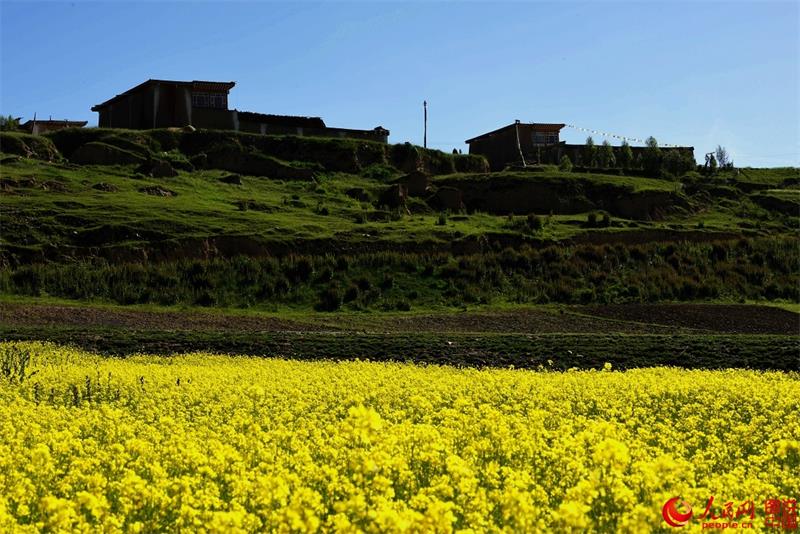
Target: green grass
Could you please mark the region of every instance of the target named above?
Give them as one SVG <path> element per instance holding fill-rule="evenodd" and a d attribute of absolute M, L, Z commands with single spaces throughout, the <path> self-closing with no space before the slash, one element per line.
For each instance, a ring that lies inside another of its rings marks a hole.
<path fill-rule="evenodd" d="M 793 202 L 800 204 L 800 189 L 767 189 L 762 192 L 762 194 L 772 196 L 776 198 Z"/>
<path fill-rule="evenodd" d="M 601 206 L 606 200 L 634 194 L 646 202 L 648 193 L 668 193 L 689 206 L 665 212 L 662 220 L 629 220 L 612 215 L 610 228 L 590 228 L 586 223 L 588 214 L 541 213 L 546 224 L 535 232 L 510 222 L 504 215 L 475 212 L 449 214 L 445 225 L 439 225 L 439 209 L 424 198 L 410 200 L 409 209 L 384 209 L 377 200 L 389 182 L 404 174 L 397 166 L 413 156 L 436 172 L 477 166 L 476 158 L 458 157 L 407 145 L 388 145 L 344 139 L 315 139 L 204 131 L 188 134 L 164 130 L 145 131 L 73 129 L 38 138 L 21 134 L 7 134 L 2 149 L 27 153 L 19 144 L 37 148 L 36 157 L 52 160 L 18 158 L 1 165 L 3 230 L 0 234 L 0 252 L 10 261 L 62 260 L 73 257 L 98 256 L 125 261 L 153 260 L 208 253 L 285 254 L 291 251 L 336 253 L 363 250 L 446 250 L 461 242 L 517 243 L 567 240 L 588 232 L 612 234 L 666 229 L 680 231 L 697 230 L 764 235 L 790 234 L 798 219 L 782 209 L 756 204 L 736 189 L 736 178 L 774 184 L 765 194 L 782 199 L 797 199 L 796 191 L 783 184 L 797 169 L 745 169 L 738 177 L 722 174 L 707 180 L 732 190 L 728 200 L 711 195 L 684 198 L 681 182 L 630 176 L 572 173 L 558 171 L 444 174 L 433 178 L 433 186 L 448 184 L 466 188 L 483 185 L 540 183 L 555 187 L 560 198 L 573 193 Z M 126 150 L 187 165 L 187 159 L 205 149 L 251 150 L 268 157 L 318 169 L 315 182 L 273 180 L 266 177 L 244 176 L 242 186 L 221 183 L 219 178 L 231 173 L 220 170 L 181 171 L 175 178 L 153 179 L 135 175 L 134 166 L 76 166 L 63 160 L 86 142 L 108 143 Z M 361 203 L 345 194 L 350 188 L 364 189 L 373 200 Z M 172 198 L 144 194 L 141 189 L 158 187 L 176 193 Z"/>
<path fill-rule="evenodd" d="M 392 245 L 414 245 L 425 242 L 444 245 L 456 240 L 488 234 L 517 234 L 505 217 L 481 213 L 449 218 L 446 225 L 437 225 L 438 213 L 386 213 L 382 220 L 358 223 L 361 214 L 381 213 L 374 205 L 362 203 L 345 195 L 349 188 L 362 188 L 377 199 L 384 186 L 364 177 L 340 173 L 322 174 L 317 183 L 277 181 L 262 177 L 244 176 L 242 186 L 221 183 L 220 178 L 231 173 L 217 170 L 182 172 L 175 178 L 134 178 L 134 167 L 77 166 L 22 159 L 2 166 L 2 178 L 11 190 L 3 195 L 3 214 L 5 230 L 0 237 L 1 244 L 37 250 L 46 245 L 65 247 L 85 246 L 142 248 L 156 243 L 222 236 L 249 236 L 260 242 L 287 245 L 301 241 L 330 240 L 346 247 L 348 243 L 388 247 Z M 583 232 L 586 214 L 549 217 L 539 239 L 564 239 Z M 177 193 L 174 197 L 152 196 L 139 191 L 148 187 L 159 187 Z M 107 192 L 92 187 L 104 183 L 116 190 Z M 31 178 L 36 180 L 35 184 L 26 183 Z M 327 215 L 319 214 L 323 207 Z"/>
<path fill-rule="evenodd" d="M 763 168 L 748 168 L 740 168 L 737 174 L 729 172 L 721 172 L 720 176 L 737 182 L 773 186 L 779 186 L 788 180 L 797 182 L 800 178 L 800 169 L 795 167 Z"/>
<path fill-rule="evenodd" d="M 621 188 L 632 192 L 651 191 L 663 191 L 674 192 L 680 190 L 680 182 L 632 176 L 609 175 L 589 173 L 565 172 L 554 170 L 549 170 L 542 172 L 531 172 L 509 171 L 487 174 L 459 174 L 438 176 L 434 178 L 434 183 L 475 182 L 491 181 L 496 182 L 526 182 L 547 183 L 551 184 L 575 182 L 593 185 Z"/>
<path fill-rule="evenodd" d="M 171 305 L 176 304 L 230 307 L 259 307 L 266 310 L 319 308 L 328 311 L 342 307 L 355 310 L 429 309 L 500 303 L 606 303 L 710 300 L 734 302 L 742 298 L 798 300 L 798 290 L 794 273 L 798 271 L 797 238 L 764 238 L 706 243 L 691 242 L 600 245 L 582 244 L 476 250 L 469 254 L 394 252 L 323 254 L 257 258 L 239 256 L 209 260 L 186 260 L 136 263 L 86 262 L 38 264 L 0 270 L 0 291 L 31 296 L 51 296 L 88 301 Z"/>

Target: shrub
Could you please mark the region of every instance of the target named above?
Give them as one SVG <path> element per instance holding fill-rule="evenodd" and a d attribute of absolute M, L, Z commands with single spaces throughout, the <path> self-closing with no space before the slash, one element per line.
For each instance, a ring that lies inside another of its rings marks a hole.
<path fill-rule="evenodd" d="M 535 214 L 528 214 L 526 219 L 527 225 L 529 229 L 534 231 L 542 229 L 543 225 L 542 218 Z"/>
<path fill-rule="evenodd" d="M 397 174 L 397 170 L 385 164 L 372 164 L 365 168 L 361 173 L 364 177 L 378 181 L 387 181 Z"/>
<path fill-rule="evenodd" d="M 444 212 L 440 212 L 436 224 L 440 226 L 443 226 L 447 224 L 447 214 Z"/>
<path fill-rule="evenodd" d="M 390 289 L 393 287 L 394 283 L 394 277 L 390 274 L 386 273 L 384 275 L 380 285 L 381 289 L 386 290 Z"/>
<path fill-rule="evenodd" d="M 368 291 L 372 289 L 372 285 L 371 281 L 367 278 L 362 276 L 356 280 L 356 284 L 361 291 Z"/>
<path fill-rule="evenodd" d="M 359 288 L 356 284 L 350 284 L 344 294 L 343 302 L 347 303 L 358 299 L 360 293 Z"/>
<path fill-rule="evenodd" d="M 572 172 L 573 165 L 570 159 L 567 155 L 563 155 L 560 161 L 559 166 L 559 170 L 563 172 Z"/>
<path fill-rule="evenodd" d="M 662 163 L 662 170 L 673 177 L 680 177 L 693 170 L 696 166 L 693 156 L 687 152 L 676 150 L 670 150 L 663 156 Z"/>
<path fill-rule="evenodd" d="M 329 312 L 338 310 L 341 306 L 343 302 L 343 298 L 340 290 L 337 285 L 331 285 L 321 292 L 318 297 L 318 301 L 315 307 L 316 311 L 324 311 Z"/>

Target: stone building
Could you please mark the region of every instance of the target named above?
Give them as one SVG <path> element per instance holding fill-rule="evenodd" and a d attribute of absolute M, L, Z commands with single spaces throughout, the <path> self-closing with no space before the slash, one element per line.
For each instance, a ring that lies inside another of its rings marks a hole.
<path fill-rule="evenodd" d="M 516 122 L 465 141 L 469 146 L 469 153 L 482 155 L 486 157 L 489 162 L 492 171 L 502 170 L 505 166 L 512 163 L 521 162 L 520 152 L 532 155 L 538 151 L 560 144 L 559 133 L 566 124 L 536 123 L 524 123 Z"/>
<path fill-rule="evenodd" d="M 265 134 L 282 134 L 308 136 L 357 138 L 383 142 L 388 142 L 389 131 L 379 126 L 371 130 L 362 130 L 327 127 L 321 118 L 264 114 L 228 109 L 228 95 L 236 82 L 194 81 L 178 81 L 150 79 L 100 104 L 93 106 L 91 110 L 99 113 L 98 126 L 110 128 L 147 129 L 191 126 L 198 128 L 231 130 Z"/>
<path fill-rule="evenodd" d="M 465 141 L 469 146 L 469 153 L 483 155 L 489 162 L 492 171 L 499 171 L 510 165 L 522 164 L 522 157 L 527 164 L 558 164 L 564 155 L 568 156 L 573 164 L 589 166 L 589 162 L 582 162 L 585 144 L 568 144 L 560 139 L 560 131 L 566 124 L 538 123 L 524 123 L 516 122 Z M 677 151 L 687 153 L 693 157 L 693 147 L 661 147 L 662 152 Z M 635 160 L 640 157 L 645 148 L 640 146 L 630 146 Z M 620 147 L 615 146 L 613 149 L 617 157 Z"/>
<path fill-rule="evenodd" d="M 51 120 L 53 119 L 44 120 L 32 119 L 20 125 L 20 129 L 24 130 L 31 134 L 37 135 L 66 128 L 77 128 L 84 127 L 88 121 Z"/>

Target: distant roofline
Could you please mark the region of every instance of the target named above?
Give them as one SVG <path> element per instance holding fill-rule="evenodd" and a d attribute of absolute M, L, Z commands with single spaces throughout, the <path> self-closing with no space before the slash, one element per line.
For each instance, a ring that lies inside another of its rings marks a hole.
<path fill-rule="evenodd" d="M 51 120 L 53 119 L 44 120 L 36 119 L 35 122 L 32 118 L 19 126 L 22 127 L 27 127 L 28 125 L 39 124 L 56 124 L 60 125 L 64 124 L 73 125 L 85 126 L 89 121 L 70 121 L 65 119 L 63 120 Z"/>
<path fill-rule="evenodd" d="M 565 124 L 557 123 L 524 123 L 520 122 L 519 125 L 527 126 L 540 127 L 546 130 L 554 130 L 558 131 L 566 126 Z M 513 127 L 518 123 L 515 122 L 510 124 L 472 138 L 465 141 L 468 144 L 478 139 L 493 135 L 500 132 Z"/>
<path fill-rule="evenodd" d="M 207 81 L 200 80 L 186 81 L 155 79 L 149 79 L 136 86 L 123 92 L 100 104 L 93 106 L 90 110 L 97 112 L 101 108 L 109 105 L 123 97 L 133 93 L 150 84 L 156 83 L 165 84 L 171 84 L 189 86 L 216 85 L 229 92 L 235 85 L 234 81 L 227 82 Z"/>
<path fill-rule="evenodd" d="M 254 112 L 236 110 L 240 120 L 248 120 L 259 121 L 268 124 L 272 123 L 290 126 L 303 127 L 310 127 L 325 128 L 326 126 L 322 118 L 318 117 L 306 116 L 268 114 Z"/>

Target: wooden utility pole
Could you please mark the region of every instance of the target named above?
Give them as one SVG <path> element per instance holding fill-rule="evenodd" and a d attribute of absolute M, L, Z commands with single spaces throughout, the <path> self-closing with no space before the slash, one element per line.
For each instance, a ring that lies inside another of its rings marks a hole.
<path fill-rule="evenodd" d="M 519 128 L 520 120 L 515 120 L 515 124 L 516 138 L 517 147 L 522 164 L 523 167 L 527 167 L 521 147 L 520 139 L 519 134 Z"/>
<path fill-rule="evenodd" d="M 427 101 L 425 100 L 423 101 L 424 115 L 424 134 L 423 147 L 427 149 Z"/>

